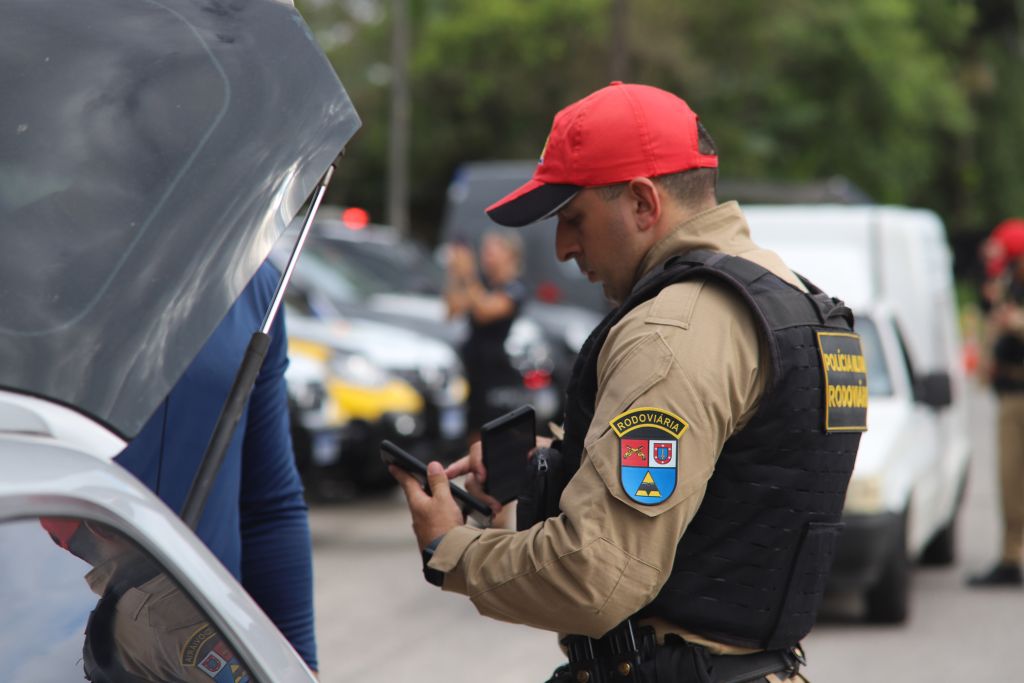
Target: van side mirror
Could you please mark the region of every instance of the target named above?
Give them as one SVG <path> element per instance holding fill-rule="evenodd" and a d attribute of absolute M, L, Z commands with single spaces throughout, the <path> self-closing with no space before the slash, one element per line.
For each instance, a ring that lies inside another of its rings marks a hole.
<path fill-rule="evenodd" d="M 915 401 L 923 403 L 933 408 L 942 408 L 952 404 L 952 383 L 949 374 L 945 372 L 937 372 L 915 377 L 913 391 Z"/>

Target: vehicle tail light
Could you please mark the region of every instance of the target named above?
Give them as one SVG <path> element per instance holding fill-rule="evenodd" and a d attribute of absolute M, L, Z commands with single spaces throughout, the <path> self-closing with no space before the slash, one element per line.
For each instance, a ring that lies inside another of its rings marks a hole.
<path fill-rule="evenodd" d="M 562 299 L 562 293 L 559 287 L 550 281 L 546 281 L 538 284 L 535 291 L 536 297 L 539 301 L 546 303 L 559 303 Z"/>
<path fill-rule="evenodd" d="M 353 230 L 360 230 L 365 228 L 369 223 L 369 214 L 365 209 L 358 207 L 347 207 L 342 212 L 341 219 L 346 228 Z"/>
<path fill-rule="evenodd" d="M 524 373 L 523 382 L 525 387 L 530 390 L 538 390 L 548 387 L 551 383 L 551 376 L 550 372 L 543 370 L 531 370 Z"/>

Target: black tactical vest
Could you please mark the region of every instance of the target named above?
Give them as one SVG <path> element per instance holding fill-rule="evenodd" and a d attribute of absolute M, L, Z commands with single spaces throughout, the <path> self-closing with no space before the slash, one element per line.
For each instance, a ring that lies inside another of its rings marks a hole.
<path fill-rule="evenodd" d="M 637 305 L 648 300 L 670 284 L 694 278 L 710 279 L 733 289 L 749 304 L 771 356 L 771 374 L 759 408 L 748 424 L 725 443 L 699 509 L 678 545 L 672 572 L 659 594 L 635 616 L 660 618 L 717 641 L 744 646 L 773 649 L 795 645 L 813 626 L 839 533 L 842 508 L 859 441 L 866 424 L 866 377 L 850 309 L 804 280 L 811 293 L 802 292 L 760 266 L 739 257 L 701 250 L 674 257 L 639 282 L 627 300 L 601 323 L 582 348 L 569 383 L 562 450 L 570 478 L 579 466 L 583 443 L 595 409 L 597 358 L 610 329 Z"/>
<path fill-rule="evenodd" d="M 1003 333 L 997 338 L 993 348 L 993 359 L 995 364 L 992 382 L 997 393 L 1019 393 L 1024 392 L 1024 339 L 1013 333 Z M 1009 285 L 1005 296 L 1007 301 L 1019 307 L 1024 305 L 1024 283 L 1015 277 Z"/>

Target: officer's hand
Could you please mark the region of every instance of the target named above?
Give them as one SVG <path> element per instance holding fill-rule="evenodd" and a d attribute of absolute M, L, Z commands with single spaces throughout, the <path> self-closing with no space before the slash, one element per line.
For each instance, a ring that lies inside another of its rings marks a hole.
<path fill-rule="evenodd" d="M 447 478 L 452 479 L 465 475 L 464 486 L 468 492 L 489 506 L 494 514 L 500 513 L 502 507 L 501 503 L 496 499 L 488 495 L 483 489 L 483 483 L 486 479 L 487 473 L 482 458 L 481 441 L 476 441 L 471 446 L 468 454 L 460 459 L 450 464 L 446 470 Z"/>
<path fill-rule="evenodd" d="M 393 465 L 388 468 L 392 476 L 399 482 L 406 497 L 412 517 L 414 532 L 421 550 L 433 540 L 464 523 L 464 518 L 450 491 L 448 479 L 442 466 L 437 462 L 429 462 L 427 472 L 429 493 L 425 492 L 416 477 Z"/>

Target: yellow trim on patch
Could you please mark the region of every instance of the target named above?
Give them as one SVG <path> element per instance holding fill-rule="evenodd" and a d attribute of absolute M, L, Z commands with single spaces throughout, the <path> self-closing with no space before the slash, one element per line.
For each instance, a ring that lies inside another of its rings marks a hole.
<path fill-rule="evenodd" d="M 825 395 L 825 431 L 830 432 L 863 432 L 867 430 L 866 414 L 869 403 L 869 391 L 867 385 L 867 376 L 866 359 L 863 354 L 863 346 L 859 335 L 854 333 L 822 332 L 818 331 L 816 337 L 824 373 Z M 857 355 L 849 354 L 838 354 L 826 352 L 822 344 L 822 337 L 844 337 L 856 339 L 861 352 Z M 834 402 L 839 407 L 846 407 L 864 411 L 863 424 L 840 426 L 831 424 L 831 408 Z M 863 375 L 863 384 L 853 385 L 833 385 L 830 380 L 830 372 L 838 372 Z M 853 405 L 839 406 L 839 392 L 843 389 L 847 390 L 842 397 L 844 401 L 848 399 Z M 831 361 L 834 367 L 828 367 Z"/>
<path fill-rule="evenodd" d="M 194 666 L 198 658 L 199 651 L 206 642 L 217 636 L 217 632 L 206 622 L 193 632 L 182 648 L 180 655 L 181 664 Z M 204 630 L 208 631 L 208 634 L 203 634 Z M 190 655 L 187 661 L 186 654 Z"/>
<path fill-rule="evenodd" d="M 678 440 L 688 430 L 688 423 L 682 418 L 666 410 L 650 407 L 642 407 L 629 410 L 615 417 L 608 423 L 617 436 L 622 437 L 633 430 L 644 427 L 651 427 L 664 430 Z"/>

